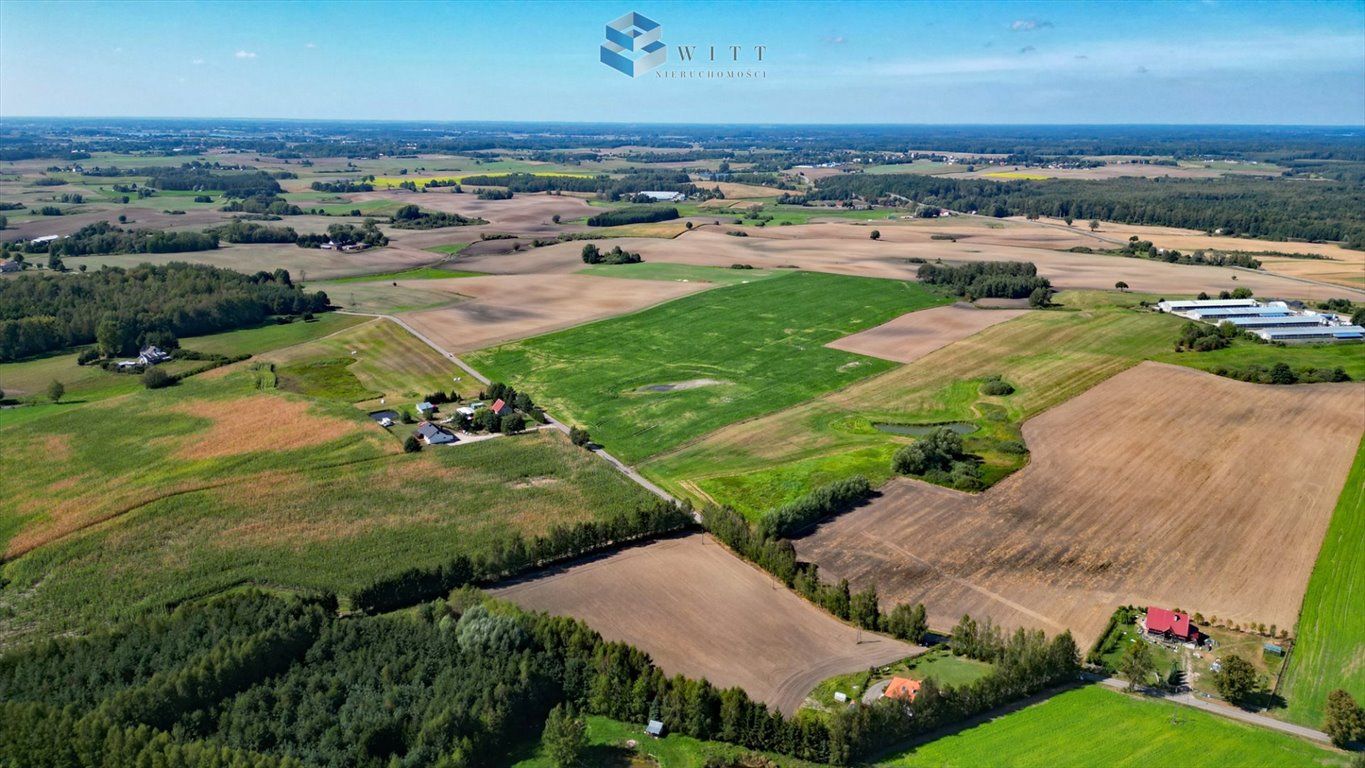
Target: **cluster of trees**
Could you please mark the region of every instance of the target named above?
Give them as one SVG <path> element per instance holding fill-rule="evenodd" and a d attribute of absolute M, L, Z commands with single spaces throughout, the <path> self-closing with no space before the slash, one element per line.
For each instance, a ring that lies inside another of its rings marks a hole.
<path fill-rule="evenodd" d="M 629 206 L 623 208 L 607 211 L 588 218 L 586 222 L 588 226 L 602 227 L 655 222 L 677 219 L 680 215 L 676 207 L 636 206 Z"/>
<path fill-rule="evenodd" d="M 913 702 L 884 698 L 871 706 L 856 706 L 837 713 L 831 731 L 849 734 L 846 739 L 857 747 L 853 758 L 868 756 L 899 742 L 972 717 L 1055 686 L 1074 681 L 1079 673 L 1079 654 L 1069 630 L 1049 639 L 1041 632 L 1019 629 L 1007 636 L 987 623 L 979 627 L 971 617 L 965 616 L 953 632 L 953 652 L 991 663 L 994 667 L 989 674 L 965 686 L 943 686 L 931 677 L 923 683 Z"/>
<path fill-rule="evenodd" d="M 295 241 L 298 246 L 304 248 L 316 248 L 331 241 L 338 245 L 346 245 L 361 243 L 369 247 L 378 247 L 388 244 L 388 237 L 379 229 L 377 221 L 371 219 L 367 219 L 360 225 L 338 223 L 329 225 L 325 234 L 301 234 Z"/>
<path fill-rule="evenodd" d="M 601 251 L 596 244 L 588 243 L 582 248 L 581 257 L 586 264 L 629 264 L 642 262 L 642 258 L 638 252 L 630 252 L 623 249 L 618 245 L 605 253 Z"/>
<path fill-rule="evenodd" d="M 872 488 L 868 479 L 861 475 L 839 480 L 819 487 L 794 501 L 779 507 L 768 510 L 759 518 L 758 527 L 761 535 L 772 538 L 787 537 L 807 528 L 824 518 L 842 511 L 871 494 Z"/>
<path fill-rule="evenodd" d="M 434 567 L 413 569 L 397 574 L 380 578 L 349 593 L 347 598 L 353 608 L 369 612 L 382 612 L 432 599 L 468 584 L 505 578 L 556 561 L 580 556 L 605 547 L 658 536 L 687 528 L 694 522 L 686 509 L 661 501 L 599 521 L 586 521 L 571 526 L 555 525 L 546 534 L 526 540 L 519 532 L 495 540 L 480 554 L 472 557 L 460 555 Z"/>
<path fill-rule="evenodd" d="M 328 310 L 328 298 L 324 292 L 306 293 L 289 281 L 283 269 L 283 280 L 263 272 L 253 276 L 205 265 L 176 262 L 160 266 L 145 264 L 130 269 L 114 268 L 63 276 L 30 274 L 0 283 L 0 360 L 11 360 L 96 341 L 100 326 L 117 325 L 120 342 L 111 354 L 127 354 L 138 344 L 156 343 L 168 334 L 178 337 L 195 336 L 254 325 L 275 314 L 301 314 Z"/>
<path fill-rule="evenodd" d="M 503 200 L 512 199 L 514 194 L 511 190 L 505 189 L 487 188 L 479 191 L 477 198 L 481 200 Z"/>
<path fill-rule="evenodd" d="M 148 186 L 162 190 L 193 191 L 204 191 L 213 190 L 222 191 L 225 197 L 245 198 L 260 195 L 278 195 L 282 190 L 277 181 L 267 172 L 256 170 L 234 170 L 224 171 L 189 164 L 178 168 L 160 168 L 148 169 Z"/>
<path fill-rule="evenodd" d="M 888 199 L 897 196 L 930 206 L 976 211 L 989 216 L 1032 215 L 1085 220 L 1096 219 L 1136 224 L 1180 227 L 1224 234 L 1283 240 L 1342 241 L 1349 247 L 1365 249 L 1365 186 L 1324 181 L 1307 184 L 1280 178 L 1153 179 L 1128 177 L 1108 180 L 995 181 L 980 179 L 953 179 L 921 175 L 843 174 L 819 180 L 818 187 L 822 199 Z"/>
<path fill-rule="evenodd" d="M 80 228 L 69 236 L 41 244 L 25 244 L 25 251 L 30 253 L 45 252 L 57 258 L 124 253 L 169 253 L 190 252 L 216 249 L 219 243 L 218 236 L 208 232 L 175 232 L 147 229 L 130 230 L 105 222 L 98 222 Z"/>
<path fill-rule="evenodd" d="M 935 263 L 925 263 L 918 268 L 917 275 L 921 282 L 946 286 L 957 295 L 965 297 L 969 300 L 981 298 L 1009 298 L 1013 299 L 1031 297 L 1034 291 L 1050 291 L 1050 281 L 1037 275 L 1036 265 L 1029 262 L 968 262 L 958 265 L 947 265 Z"/>
<path fill-rule="evenodd" d="M 396 228 L 421 230 L 460 226 L 475 225 L 488 223 L 484 219 L 466 217 L 459 214 L 433 211 L 424 211 L 415 205 L 405 205 L 397 210 L 391 217 L 390 224 Z"/>
<path fill-rule="evenodd" d="M 311 190 L 332 193 L 345 193 L 368 192 L 373 191 L 372 177 L 368 177 L 370 181 L 343 180 L 322 182 L 314 181 L 310 186 Z"/>
<path fill-rule="evenodd" d="M 1232 340 L 1242 335 L 1242 331 L 1233 323 L 1225 321 L 1215 325 L 1192 321 L 1185 324 L 1175 342 L 1174 348 L 1176 352 L 1185 351 L 1200 352 L 1211 351 L 1228 347 Z"/>
<path fill-rule="evenodd" d="M 298 239 L 298 233 L 291 227 L 272 227 L 248 221 L 237 219 L 227 224 L 207 230 L 206 233 L 215 235 L 223 241 L 231 243 L 295 243 Z"/>
<path fill-rule="evenodd" d="M 948 427 L 938 427 L 912 443 L 897 450 L 892 458 L 892 469 L 897 473 L 918 475 L 930 482 L 970 491 L 980 490 L 984 486 L 978 464 L 965 451 L 961 436 Z"/>
<path fill-rule="evenodd" d="M 1265 384 L 1288 385 L 1301 383 L 1338 382 L 1352 381 L 1344 367 L 1329 368 L 1315 368 L 1308 366 L 1295 369 L 1282 361 L 1269 366 L 1250 364 L 1240 367 L 1216 366 L 1210 371 L 1217 375 L 1248 382 Z"/>
<path fill-rule="evenodd" d="M 272 193 L 259 193 L 248 196 L 234 199 L 221 209 L 226 212 L 235 212 L 279 216 L 289 216 L 300 215 L 304 212 L 299 206 L 292 204 Z"/>

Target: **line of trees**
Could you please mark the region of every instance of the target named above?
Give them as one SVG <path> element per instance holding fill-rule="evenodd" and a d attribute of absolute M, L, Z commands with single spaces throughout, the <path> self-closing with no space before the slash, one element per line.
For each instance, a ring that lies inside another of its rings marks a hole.
<path fill-rule="evenodd" d="M 378 612 L 411 605 L 441 595 L 470 583 L 491 581 L 511 576 L 560 560 L 578 557 L 603 548 L 679 531 L 693 524 L 689 511 L 666 502 L 660 501 L 599 521 L 586 521 L 570 526 L 556 525 L 545 534 L 528 539 L 517 533 L 493 541 L 482 554 L 471 556 L 460 555 L 431 568 L 415 568 L 390 576 L 382 577 L 347 594 L 347 599 L 354 609 L 370 612 Z"/>
<path fill-rule="evenodd" d="M 809 493 L 785 505 L 766 511 L 760 518 L 758 524 L 760 535 L 771 538 L 788 537 L 813 525 L 825 517 L 835 514 L 868 497 L 873 490 L 866 476 L 858 475 L 853 477 L 834 481 L 813 490 Z"/>
<path fill-rule="evenodd" d="M 219 242 L 218 236 L 210 232 L 178 232 L 147 229 L 130 230 L 105 222 L 97 222 L 80 228 L 69 236 L 42 244 L 25 244 L 25 251 L 29 253 L 45 252 L 57 258 L 130 253 L 169 253 L 192 252 L 217 249 Z"/>
<path fill-rule="evenodd" d="M 488 222 L 481 218 L 470 218 L 459 214 L 434 211 L 424 211 L 415 205 L 405 205 L 398 209 L 391 218 L 390 222 L 395 228 L 421 230 L 449 227 L 485 224 Z"/>
<path fill-rule="evenodd" d="M 634 206 L 622 208 L 603 212 L 588 218 L 586 222 L 588 226 L 602 227 L 655 222 L 677 219 L 680 215 L 678 210 L 673 207 Z"/>
<path fill-rule="evenodd" d="M 643 261 L 639 252 L 629 252 L 617 245 L 607 252 L 602 252 L 596 244 L 588 243 L 581 249 L 581 257 L 584 263 L 591 264 L 609 264 L 613 265 L 639 263 Z"/>

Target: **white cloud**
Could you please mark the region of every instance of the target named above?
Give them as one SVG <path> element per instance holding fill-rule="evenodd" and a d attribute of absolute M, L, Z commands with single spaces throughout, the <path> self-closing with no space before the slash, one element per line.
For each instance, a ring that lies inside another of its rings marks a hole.
<path fill-rule="evenodd" d="M 195 59 L 191 61 L 193 65 L 201 65 L 205 63 L 205 59 Z"/>
<path fill-rule="evenodd" d="M 244 50 L 239 50 L 233 55 L 238 59 L 253 59 L 257 57 L 257 53 Z"/>
<path fill-rule="evenodd" d="M 846 38 L 841 35 L 836 35 L 834 36 L 826 36 L 822 38 L 822 41 L 828 44 L 839 45 L 846 43 Z"/>
<path fill-rule="evenodd" d="M 1022 19 L 1013 21 L 1010 27 L 1012 31 L 1032 31 L 1044 28 L 1050 28 L 1054 25 L 1049 21 L 1041 21 L 1034 19 Z"/>
<path fill-rule="evenodd" d="M 309 49 L 314 49 L 317 47 L 316 43 L 310 42 L 309 42 L 305 44 L 305 47 Z"/>

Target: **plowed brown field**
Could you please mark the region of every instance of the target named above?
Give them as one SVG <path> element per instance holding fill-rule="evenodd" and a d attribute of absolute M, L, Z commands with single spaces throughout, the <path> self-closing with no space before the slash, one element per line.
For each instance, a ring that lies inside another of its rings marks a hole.
<path fill-rule="evenodd" d="M 924 601 L 934 627 L 949 628 L 964 612 L 1008 625 L 1073 630 L 1083 644 L 1092 642 L 1117 604 L 1174 606 L 1227 620 L 1293 626 L 1321 540 L 1365 426 L 1365 386 L 1359 383 L 1274 386 L 1246 384 L 1175 366 L 1144 363 L 1027 422 L 1022 430 L 1033 455 L 1030 466 L 980 495 L 970 495 L 907 479 L 894 480 L 874 502 L 833 520 L 796 545 L 801 558 L 818 563 L 826 578 L 848 577 L 856 590 L 875 581 L 885 602 Z"/>
<path fill-rule="evenodd" d="M 834 675 L 861 670 L 909 656 L 922 648 L 858 630 L 834 619 L 740 559 L 706 535 L 694 535 L 629 549 L 548 575 L 492 590 L 492 594 L 527 608 L 580 618 L 609 640 L 625 641 L 647 651 L 666 673 L 705 678 L 720 687 L 740 686 L 751 696 L 792 715 L 819 682 Z"/>
<path fill-rule="evenodd" d="M 874 328 L 839 339 L 826 345 L 831 348 L 903 363 L 912 362 L 935 350 L 996 324 L 1019 316 L 1028 310 L 1000 309 L 978 309 L 962 303 L 908 313 Z"/>

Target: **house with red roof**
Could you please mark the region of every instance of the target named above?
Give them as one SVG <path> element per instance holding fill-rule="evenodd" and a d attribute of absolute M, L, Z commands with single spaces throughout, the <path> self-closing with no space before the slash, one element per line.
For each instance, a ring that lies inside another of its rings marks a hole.
<path fill-rule="evenodd" d="M 883 697 L 889 698 L 902 699 L 906 701 L 913 701 L 920 690 L 921 681 L 902 677 L 893 677 L 884 692 Z"/>
<path fill-rule="evenodd" d="M 1199 630 L 1190 621 L 1188 614 L 1171 611 L 1156 607 L 1149 607 L 1142 622 L 1142 629 L 1150 635 L 1158 636 L 1170 640 L 1199 643 L 1202 635 Z"/>
<path fill-rule="evenodd" d="M 512 411 L 512 408 L 503 399 L 499 398 L 490 407 L 491 411 L 500 416 L 506 415 Z"/>

